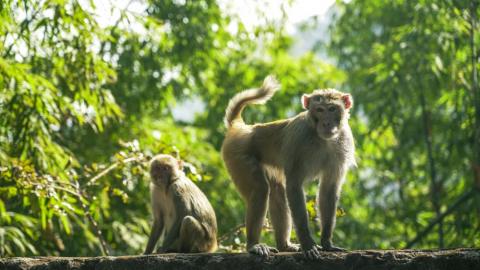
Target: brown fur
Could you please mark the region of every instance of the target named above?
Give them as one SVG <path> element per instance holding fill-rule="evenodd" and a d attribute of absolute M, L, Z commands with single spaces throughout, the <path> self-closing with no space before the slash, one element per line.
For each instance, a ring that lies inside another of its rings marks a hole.
<path fill-rule="evenodd" d="M 150 172 L 152 181 L 150 185 L 151 189 L 152 211 L 154 219 L 152 229 L 146 249 L 144 254 L 151 254 L 159 237 L 163 238 L 162 246 L 157 249 L 157 253 L 172 252 L 197 253 L 200 252 L 214 252 L 217 248 L 217 226 L 215 213 L 207 198 L 197 186 L 187 178 L 181 170 L 181 162 L 168 155 L 158 155 L 152 159 L 150 166 Z"/>
<path fill-rule="evenodd" d="M 291 217 L 292 215 L 300 245 L 308 258 L 318 258 L 319 247 L 315 244 L 309 232 L 304 193 L 301 185 L 308 179 L 320 179 L 317 202 L 322 224 L 322 247 L 327 250 L 340 250 L 332 245 L 331 238 L 335 221 L 336 206 L 341 187 L 348 167 L 355 164 L 353 138 L 348 124 L 349 110 L 352 103 L 351 96 L 332 89 L 316 91 L 303 97 L 308 110 L 292 118 L 267 123 L 248 125 L 243 122 L 240 114 L 245 106 L 255 102 L 255 97 L 263 102 L 271 97 L 278 87 L 274 80 L 270 76 L 257 92 L 264 95 L 247 95 L 243 92 L 236 95 L 229 104 L 225 119 L 228 128 L 222 148 L 222 156 L 229 172 L 237 188 L 246 202 L 247 249 L 251 252 L 262 255 L 268 255 L 278 250 L 259 243 L 261 229 L 269 204 L 271 220 L 273 225 L 278 249 L 282 251 L 294 251 L 299 249 L 290 243 Z"/>

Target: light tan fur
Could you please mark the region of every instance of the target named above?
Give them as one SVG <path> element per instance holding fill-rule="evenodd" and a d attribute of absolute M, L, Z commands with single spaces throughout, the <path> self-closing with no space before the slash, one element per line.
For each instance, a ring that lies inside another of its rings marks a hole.
<path fill-rule="evenodd" d="M 271 98 L 280 87 L 276 79 L 272 76 L 268 76 L 264 81 L 262 87 L 255 89 L 251 89 L 243 91 L 230 100 L 226 110 L 226 113 L 224 121 L 226 126 L 229 127 L 236 122 L 239 124 L 243 124 L 243 119 L 241 118 L 241 114 L 245 106 L 249 104 L 263 104 Z"/>
<path fill-rule="evenodd" d="M 154 219 L 145 254 L 151 254 L 159 238 L 162 238 L 162 245 L 157 249 L 157 253 L 174 252 L 194 253 L 203 252 L 214 252 L 217 248 L 217 226 L 215 213 L 207 198 L 197 186 L 187 178 L 181 169 L 181 162 L 169 155 L 158 155 L 152 159 L 150 164 L 151 184 L 150 183 L 153 220 Z"/>
<path fill-rule="evenodd" d="M 279 87 L 273 77 L 267 77 L 262 87 L 237 94 L 230 102 L 226 111 L 226 125 L 228 129 L 222 147 L 222 156 L 235 185 L 246 202 L 247 249 L 251 252 L 262 255 L 268 255 L 278 250 L 259 243 L 260 234 L 268 207 L 279 251 L 297 251 L 298 247 L 290 243 L 290 236 L 292 216 L 302 249 L 308 258 L 318 258 L 320 247 L 315 244 L 309 231 L 305 200 L 302 184 L 308 179 L 319 179 L 318 207 L 322 225 L 322 245 L 325 250 L 341 250 L 332 245 L 331 238 L 335 221 L 335 213 L 338 198 L 348 167 L 355 164 L 353 138 L 348 124 L 349 112 L 352 102 L 351 96 L 333 89 L 317 90 L 310 94 L 303 96 L 303 103 L 307 110 L 291 118 L 267 123 L 248 125 L 243 122 L 241 113 L 245 106 L 259 102 L 265 103 Z"/>

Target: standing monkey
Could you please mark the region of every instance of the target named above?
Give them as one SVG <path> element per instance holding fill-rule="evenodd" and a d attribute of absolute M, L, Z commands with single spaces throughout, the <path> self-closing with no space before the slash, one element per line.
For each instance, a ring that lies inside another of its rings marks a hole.
<path fill-rule="evenodd" d="M 157 253 L 170 252 L 195 253 L 202 252 L 212 252 L 216 250 L 217 246 L 217 241 L 216 236 L 217 230 L 217 226 L 215 213 L 207 198 L 197 186 L 186 177 L 182 170 L 182 162 L 169 155 L 160 154 L 154 157 L 150 164 L 150 170 L 151 182 L 150 186 L 153 217 L 154 219 L 151 232 L 146 249 L 144 254 L 151 254 L 160 235 L 163 239 L 162 246 L 157 249 Z"/>
<path fill-rule="evenodd" d="M 228 129 L 222 147 L 222 156 L 229 172 L 237 188 L 246 202 L 246 216 L 247 248 L 249 252 L 265 256 L 279 251 L 299 251 L 298 247 L 290 243 L 291 219 L 292 218 L 301 247 L 305 255 L 311 259 L 319 258 L 319 250 L 337 251 L 344 250 L 332 245 L 332 234 L 335 224 L 337 203 L 342 185 L 348 168 L 355 164 L 353 135 L 348 124 L 349 114 L 353 101 L 350 95 L 333 89 L 319 90 L 302 96 L 302 104 L 305 111 L 292 118 L 266 123 L 251 125 L 246 125 L 240 115 L 247 104 L 262 104 L 269 100 L 279 88 L 279 83 L 270 75 L 265 80 L 261 88 L 243 91 L 231 99 L 226 110 L 225 123 Z M 320 179 L 317 197 L 317 203 L 322 228 L 321 247 L 314 242 L 309 230 L 304 191 L 302 185 L 308 179 Z M 278 250 L 260 243 L 259 240 L 268 205 Z"/>

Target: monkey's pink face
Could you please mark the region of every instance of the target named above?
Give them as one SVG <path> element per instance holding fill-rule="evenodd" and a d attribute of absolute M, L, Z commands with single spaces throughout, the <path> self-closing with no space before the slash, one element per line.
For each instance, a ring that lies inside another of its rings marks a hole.
<path fill-rule="evenodd" d="M 304 95 L 302 98 L 302 103 L 305 109 L 308 109 L 311 122 L 314 126 L 317 134 L 320 138 L 327 140 L 334 139 L 339 135 L 344 121 L 347 121 L 348 115 L 348 111 L 351 107 L 352 104 L 350 95 L 346 94 L 343 95 L 338 98 L 333 98 L 319 94 Z"/>
<path fill-rule="evenodd" d="M 343 108 L 335 104 L 320 104 L 322 105 L 312 106 L 310 112 L 314 122 L 317 133 L 321 138 L 326 139 L 333 139 L 337 137 L 340 130 L 340 126 L 343 115 Z"/>

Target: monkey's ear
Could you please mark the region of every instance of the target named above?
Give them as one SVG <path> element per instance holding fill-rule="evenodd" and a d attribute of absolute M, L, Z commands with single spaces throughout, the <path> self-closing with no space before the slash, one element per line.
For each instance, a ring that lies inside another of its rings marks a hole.
<path fill-rule="evenodd" d="M 177 159 L 178 168 L 181 170 L 183 170 L 184 166 L 184 164 L 183 160 Z"/>
<path fill-rule="evenodd" d="M 302 106 L 304 109 L 308 109 L 310 100 L 310 96 L 306 94 L 303 94 L 301 99 L 302 105 Z"/>
<path fill-rule="evenodd" d="M 345 106 L 345 109 L 349 110 L 353 105 L 353 99 L 351 95 L 349 94 L 345 94 L 342 96 L 342 100 Z"/>

